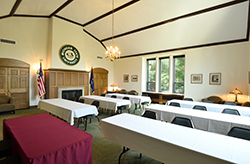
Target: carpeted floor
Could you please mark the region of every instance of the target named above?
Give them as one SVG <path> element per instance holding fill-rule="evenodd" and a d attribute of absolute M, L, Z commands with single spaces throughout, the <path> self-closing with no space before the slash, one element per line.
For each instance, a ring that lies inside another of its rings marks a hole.
<path fill-rule="evenodd" d="M 86 132 L 87 132 L 93 135 L 92 150 L 93 160 L 93 164 L 117 164 L 119 156 L 122 151 L 122 146 L 114 142 L 107 139 L 103 138 L 100 137 L 100 131 L 98 127 L 98 123 L 97 119 L 94 118 L 90 124 L 88 120 L 88 123 L 87 128 Z M 142 158 L 139 158 L 139 153 L 135 151 L 131 150 L 130 150 L 122 156 L 121 163 L 122 164 L 160 164 L 161 162 L 155 160 L 144 155 L 142 155 Z M 28 109 L 22 109 L 16 110 L 16 114 L 11 114 L 13 113 L 9 112 L 0 113 L 0 124 L 1 130 L 3 126 L 3 120 L 6 119 L 25 116 L 30 115 L 42 113 L 45 113 L 46 111 L 35 108 L 32 108 Z M 107 110 L 104 110 L 100 109 L 98 117 L 101 119 L 108 117 L 110 117 L 110 111 L 108 115 L 106 111 Z M 141 111 L 140 109 L 135 111 L 135 113 L 133 113 L 134 111 L 134 107 L 132 107 L 131 110 L 132 114 L 140 115 Z M 79 129 L 84 130 L 84 124 L 80 124 Z M 3 138 L 2 130 L 0 132 L 0 140 L 4 139 Z"/>

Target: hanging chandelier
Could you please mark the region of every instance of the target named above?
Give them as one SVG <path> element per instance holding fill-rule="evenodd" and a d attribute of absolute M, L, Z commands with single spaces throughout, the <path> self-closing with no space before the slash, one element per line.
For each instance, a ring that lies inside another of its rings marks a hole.
<path fill-rule="evenodd" d="M 106 47 L 106 57 L 104 57 L 108 60 L 113 61 L 119 58 L 120 58 L 120 56 L 121 52 L 120 52 L 118 47 L 114 47 L 113 44 L 114 46 L 114 0 L 112 0 L 112 45 L 110 47 Z"/>

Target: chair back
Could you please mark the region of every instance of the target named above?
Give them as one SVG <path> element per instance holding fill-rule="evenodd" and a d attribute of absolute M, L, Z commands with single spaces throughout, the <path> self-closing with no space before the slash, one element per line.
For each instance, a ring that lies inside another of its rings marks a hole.
<path fill-rule="evenodd" d="M 193 99 L 191 98 L 184 98 L 183 100 L 189 101 L 193 101 Z"/>
<path fill-rule="evenodd" d="M 175 117 L 171 123 L 178 125 L 184 126 L 187 127 L 193 128 L 193 126 L 191 120 L 187 118 L 179 117 Z"/>
<path fill-rule="evenodd" d="M 202 102 L 209 103 L 213 103 L 212 100 L 202 100 Z"/>
<path fill-rule="evenodd" d="M 79 99 L 78 102 L 84 103 L 86 101 L 83 99 Z"/>
<path fill-rule="evenodd" d="M 239 111 L 235 109 L 232 109 L 226 108 L 221 112 L 224 113 L 236 115 L 240 115 Z"/>
<path fill-rule="evenodd" d="M 116 95 L 112 95 L 111 98 L 117 98 L 117 96 Z"/>
<path fill-rule="evenodd" d="M 194 109 L 207 111 L 206 107 L 204 106 L 196 105 L 192 108 Z"/>
<path fill-rule="evenodd" d="M 227 135 L 233 137 L 239 138 L 241 139 L 250 140 L 250 129 L 240 128 L 242 127 L 233 127 L 229 132 Z"/>
<path fill-rule="evenodd" d="M 141 116 L 144 117 L 154 119 L 156 119 L 156 113 L 152 111 L 145 111 L 143 115 Z"/>
<path fill-rule="evenodd" d="M 180 104 L 176 102 L 172 102 L 168 105 L 171 106 L 181 107 L 180 106 Z"/>
<path fill-rule="evenodd" d="M 129 97 L 125 97 L 127 96 L 123 97 L 123 99 L 128 100 L 130 100 Z"/>
<path fill-rule="evenodd" d="M 234 102 L 227 102 L 227 101 L 223 104 L 228 105 L 236 105 L 234 106 L 238 105 Z"/>
<path fill-rule="evenodd" d="M 93 101 L 91 105 L 95 105 L 97 109 L 98 111 L 99 109 L 100 104 L 99 101 L 95 101 L 97 100 Z"/>

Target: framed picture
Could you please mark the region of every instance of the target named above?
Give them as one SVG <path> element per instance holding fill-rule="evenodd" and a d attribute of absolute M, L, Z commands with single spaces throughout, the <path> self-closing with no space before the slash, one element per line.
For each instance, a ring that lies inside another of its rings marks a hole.
<path fill-rule="evenodd" d="M 202 84 L 202 74 L 191 74 L 191 84 Z"/>
<path fill-rule="evenodd" d="M 128 83 L 129 81 L 129 75 L 128 74 L 124 74 L 123 77 L 123 82 Z"/>
<path fill-rule="evenodd" d="M 221 73 L 210 73 L 209 76 L 209 84 L 212 85 L 220 85 L 221 83 Z"/>
<path fill-rule="evenodd" d="M 138 75 L 131 75 L 131 82 L 138 82 Z"/>

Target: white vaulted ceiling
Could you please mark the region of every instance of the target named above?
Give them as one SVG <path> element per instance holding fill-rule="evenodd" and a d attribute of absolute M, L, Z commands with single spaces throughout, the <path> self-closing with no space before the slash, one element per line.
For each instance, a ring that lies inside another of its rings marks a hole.
<path fill-rule="evenodd" d="M 115 38 L 114 43 L 120 48 L 122 57 L 154 53 L 190 47 L 196 47 L 217 44 L 222 44 L 231 42 L 248 40 L 248 20 L 249 0 L 156 0 L 115 0 L 115 8 L 122 8 L 115 12 L 114 21 L 114 35 L 122 35 Z M 112 0 L 1 0 L 0 5 L 0 19 L 7 19 L 12 16 L 39 17 L 49 17 L 54 16 L 59 18 L 81 26 L 86 31 L 97 39 L 101 43 L 106 46 L 111 45 L 112 27 Z"/>

